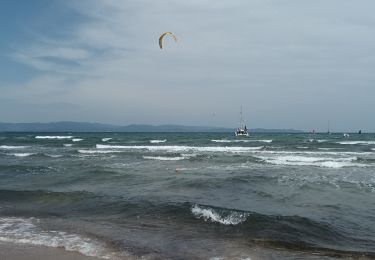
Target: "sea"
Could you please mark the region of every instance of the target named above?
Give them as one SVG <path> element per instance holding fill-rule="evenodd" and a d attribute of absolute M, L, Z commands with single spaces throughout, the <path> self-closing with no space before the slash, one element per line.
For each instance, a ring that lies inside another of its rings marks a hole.
<path fill-rule="evenodd" d="M 337 259 L 375 259 L 375 134 L 350 134 L 349 138 L 340 134 L 321 134 L 253 133 L 248 137 L 235 137 L 233 133 L 0 133 L 0 242 L 55 247 L 105 259 Z"/>

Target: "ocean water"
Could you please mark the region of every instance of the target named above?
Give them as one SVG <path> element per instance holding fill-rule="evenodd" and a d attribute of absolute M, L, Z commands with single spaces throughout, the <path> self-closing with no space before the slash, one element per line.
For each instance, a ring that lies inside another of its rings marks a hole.
<path fill-rule="evenodd" d="M 347 139 L 341 134 L 265 134 L 255 133 L 246 138 L 237 138 L 229 133 L 0 133 L 0 241 L 60 247 L 87 255 L 110 259 L 291 259 L 375 258 L 375 134 L 353 134 Z"/>

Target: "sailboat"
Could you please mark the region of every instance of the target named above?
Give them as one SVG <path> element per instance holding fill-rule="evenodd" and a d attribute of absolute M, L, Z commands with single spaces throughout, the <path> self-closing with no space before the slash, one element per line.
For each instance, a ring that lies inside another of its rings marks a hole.
<path fill-rule="evenodd" d="M 240 115 L 240 127 L 237 128 L 235 132 L 235 135 L 238 136 L 247 136 L 245 137 L 249 136 L 249 133 L 248 133 L 246 125 L 244 123 L 242 111 L 242 106 L 241 104 Z"/>

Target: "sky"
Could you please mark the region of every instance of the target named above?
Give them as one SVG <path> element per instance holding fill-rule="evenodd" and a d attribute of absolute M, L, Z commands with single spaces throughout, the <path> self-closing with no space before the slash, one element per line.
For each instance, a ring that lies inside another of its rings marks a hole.
<path fill-rule="evenodd" d="M 375 131 L 375 15 L 375 1 L 371 0 L 232 0 L 79 0 L 2 0 L 0 4 L 0 122 L 32 122 L 75 121 L 109 123 L 123 125 L 134 124 L 175 124 L 232 127 L 238 127 L 240 105 L 248 128 L 292 128 L 306 130 L 327 131 L 328 120 L 332 131 Z M 165 31 L 172 31 L 179 40 L 175 43 L 169 38 L 165 39 L 165 49 L 159 50 L 158 36 Z"/>

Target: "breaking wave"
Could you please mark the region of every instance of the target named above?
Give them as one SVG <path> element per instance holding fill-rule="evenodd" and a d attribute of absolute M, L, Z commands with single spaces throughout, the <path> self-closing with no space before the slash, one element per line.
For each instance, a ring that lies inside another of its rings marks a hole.
<path fill-rule="evenodd" d="M 23 149 L 29 147 L 27 146 L 12 146 L 6 145 L 2 145 L 1 144 L 0 149 Z"/>
<path fill-rule="evenodd" d="M 202 218 L 207 222 L 215 222 L 226 225 L 236 225 L 241 223 L 245 221 L 250 214 L 251 213 L 240 212 L 225 210 L 220 210 L 220 211 L 212 208 L 196 204 L 192 207 L 191 211 L 196 218 Z"/>
<path fill-rule="evenodd" d="M 13 154 L 8 154 L 10 155 L 18 157 L 26 157 L 36 154 L 34 153 L 11 153 Z"/>
<path fill-rule="evenodd" d="M 341 142 L 337 142 L 338 144 L 349 145 L 354 145 L 358 144 L 363 145 L 375 145 L 375 141 L 343 141 Z"/>
<path fill-rule="evenodd" d="M 164 143 L 168 140 L 165 139 L 161 140 L 156 140 L 158 139 L 154 140 L 150 140 L 150 143 L 154 144 L 159 143 Z"/>
<path fill-rule="evenodd" d="M 103 154 L 114 153 L 118 153 L 122 151 L 116 150 L 78 150 L 79 153 L 84 154 Z"/>
<path fill-rule="evenodd" d="M 180 158 L 180 156 L 176 157 L 159 156 L 143 156 L 144 159 L 152 160 L 169 161 L 175 161 L 187 159 L 188 157 L 181 156 Z"/>
<path fill-rule="evenodd" d="M 97 144 L 96 147 L 98 149 L 120 149 L 139 150 L 158 151 L 181 152 L 191 151 L 200 152 L 231 152 L 236 153 L 247 152 L 257 150 L 259 150 L 263 148 L 263 146 L 253 147 L 218 147 L 214 146 L 208 147 L 181 146 L 140 146 L 142 145 L 136 146 L 111 145 L 105 145 Z"/>
<path fill-rule="evenodd" d="M 212 139 L 211 142 L 222 143 L 235 143 L 246 142 L 244 143 L 253 142 L 259 142 L 270 143 L 274 140 L 254 140 L 242 139 L 238 140 L 222 139 Z"/>
<path fill-rule="evenodd" d="M 37 136 L 34 138 L 39 139 L 71 139 L 74 137 L 72 136 Z"/>
<path fill-rule="evenodd" d="M 278 165 L 283 165 L 306 166 L 314 166 L 331 168 L 354 167 L 365 167 L 366 165 L 357 162 L 359 158 L 355 157 L 340 158 L 322 157 L 309 157 L 297 155 L 287 155 L 285 156 L 275 156 L 271 157 L 263 156 L 257 156 L 258 158 L 263 160 L 268 163 Z"/>

